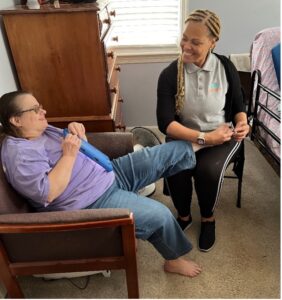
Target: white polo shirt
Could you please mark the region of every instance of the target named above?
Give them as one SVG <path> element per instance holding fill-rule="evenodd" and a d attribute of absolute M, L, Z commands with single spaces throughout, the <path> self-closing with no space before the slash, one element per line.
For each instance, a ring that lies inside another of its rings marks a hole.
<path fill-rule="evenodd" d="M 185 101 L 183 110 L 181 111 L 180 118 L 182 124 L 186 127 L 201 131 L 212 131 L 225 121 L 224 115 L 225 97 L 228 88 L 228 84 L 223 64 L 220 61 L 213 53 L 210 53 L 203 67 L 200 68 L 193 64 L 184 64 L 185 88 Z"/>

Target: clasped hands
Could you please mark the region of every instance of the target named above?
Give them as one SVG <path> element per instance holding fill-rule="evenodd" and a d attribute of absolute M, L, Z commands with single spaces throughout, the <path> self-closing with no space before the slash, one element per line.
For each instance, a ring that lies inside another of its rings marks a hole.
<path fill-rule="evenodd" d="M 247 135 L 249 132 L 249 126 L 246 122 L 242 121 L 238 121 L 236 124 L 235 128 L 228 123 L 224 123 L 214 130 L 206 133 L 206 143 L 209 145 L 215 145 L 222 144 L 232 139 L 232 137 L 235 141 L 239 142 L 243 140 Z"/>
<path fill-rule="evenodd" d="M 68 130 L 70 134 L 66 134 L 68 135 L 63 139 L 62 144 L 63 155 L 65 156 L 69 156 L 76 157 L 77 153 L 78 152 L 81 145 L 81 138 L 85 140 L 87 140 L 85 130 L 85 128 L 83 124 L 76 122 L 70 122 L 68 126 Z"/>

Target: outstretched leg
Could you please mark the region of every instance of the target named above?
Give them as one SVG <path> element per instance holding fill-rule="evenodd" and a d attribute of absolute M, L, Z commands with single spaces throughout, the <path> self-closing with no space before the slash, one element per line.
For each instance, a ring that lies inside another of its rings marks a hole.
<path fill-rule="evenodd" d="M 171 212 L 166 206 L 152 199 L 147 198 L 135 193 L 123 190 L 119 188 L 116 181 L 111 188 L 104 193 L 90 208 L 127 208 L 134 213 L 136 237 L 144 240 L 148 240 L 162 256 L 165 260 L 165 264 L 164 267 L 165 271 L 192 277 L 200 273 L 201 269 L 196 263 L 185 259 L 182 256 L 188 253 L 192 248 L 192 246 L 181 229 Z"/>
<path fill-rule="evenodd" d="M 183 141 L 174 141 L 172 142 L 152 147 L 147 147 L 142 150 L 131 153 L 113 161 L 113 167 L 119 187 L 124 190 L 136 192 L 142 188 L 156 181 L 162 177 L 167 177 L 175 174 L 183 170 L 194 168 L 196 162 L 194 153 L 192 149 L 191 143 Z"/>

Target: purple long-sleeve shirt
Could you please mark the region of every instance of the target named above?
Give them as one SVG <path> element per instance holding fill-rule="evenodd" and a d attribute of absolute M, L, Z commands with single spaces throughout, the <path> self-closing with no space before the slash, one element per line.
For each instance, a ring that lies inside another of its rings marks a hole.
<path fill-rule="evenodd" d="M 113 172 L 107 172 L 102 167 L 82 153 L 78 152 L 69 183 L 64 192 L 49 204 L 47 200 L 49 191 L 49 184 L 48 174 L 56 164 L 62 155 L 62 130 L 49 125 L 40 137 L 32 140 L 30 140 L 8 136 L 4 139 L 1 152 L 3 168 L 7 178 L 11 185 L 30 202 L 30 204 L 39 211 L 75 210 L 85 208 L 97 200 L 113 183 L 115 176 Z"/>

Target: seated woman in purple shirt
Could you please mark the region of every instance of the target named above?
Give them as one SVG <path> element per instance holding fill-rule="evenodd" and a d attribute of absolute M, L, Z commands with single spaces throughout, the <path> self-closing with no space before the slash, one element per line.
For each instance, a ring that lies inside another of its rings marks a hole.
<path fill-rule="evenodd" d="M 187 239 L 176 220 L 167 207 L 156 201 L 139 195 L 136 191 L 164 176 L 168 177 L 184 169 L 192 169 L 195 165 L 195 156 L 190 142 L 177 141 L 134 152 L 112 161 L 113 171 L 109 172 L 79 151 L 81 142 L 80 138 L 86 139 L 84 126 L 79 123 L 73 122 L 68 125 L 69 134 L 63 139 L 63 130 L 49 125 L 45 117 L 46 113 L 35 97 L 25 92 L 11 92 L 2 96 L 0 100 L 0 121 L 6 136 L 3 142 L 1 152 L 4 172 L 11 185 L 21 194 L 39 211 L 50 211 L 107 208 L 128 208 L 134 213 L 136 237 L 150 242 L 165 259 L 164 267 L 165 271 L 193 277 L 201 273 L 201 268 L 195 263 L 182 257 L 192 249 L 192 245 Z"/>

